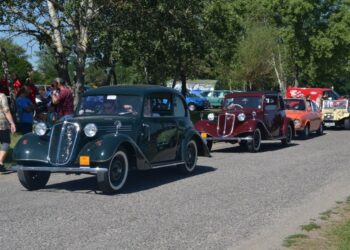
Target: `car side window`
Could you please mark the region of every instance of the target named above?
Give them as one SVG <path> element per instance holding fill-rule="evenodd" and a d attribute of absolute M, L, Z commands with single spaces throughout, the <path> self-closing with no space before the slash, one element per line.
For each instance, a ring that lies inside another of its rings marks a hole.
<path fill-rule="evenodd" d="M 279 107 L 278 102 L 278 96 L 266 96 L 265 99 L 265 110 L 270 111 L 274 110 L 278 110 Z"/>
<path fill-rule="evenodd" d="M 186 112 L 184 104 L 182 100 L 179 96 L 175 95 L 174 102 L 174 115 L 177 117 L 184 117 L 186 116 Z"/>
<path fill-rule="evenodd" d="M 172 94 L 170 93 L 159 93 L 155 94 L 151 94 L 150 96 L 146 97 L 144 104 L 144 116 L 147 117 L 171 116 L 173 115 L 173 111 Z"/>
<path fill-rule="evenodd" d="M 311 101 L 311 105 L 313 113 L 314 112 L 318 112 L 319 109 L 318 108 L 317 104 L 315 102 Z"/>

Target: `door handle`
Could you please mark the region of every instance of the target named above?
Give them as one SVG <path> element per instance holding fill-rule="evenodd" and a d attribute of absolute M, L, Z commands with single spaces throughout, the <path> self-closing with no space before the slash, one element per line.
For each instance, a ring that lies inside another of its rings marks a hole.
<path fill-rule="evenodd" d="M 149 142 L 150 140 L 150 125 L 148 124 L 143 123 L 142 125 L 145 131 L 146 134 L 147 132 L 147 138 Z"/>

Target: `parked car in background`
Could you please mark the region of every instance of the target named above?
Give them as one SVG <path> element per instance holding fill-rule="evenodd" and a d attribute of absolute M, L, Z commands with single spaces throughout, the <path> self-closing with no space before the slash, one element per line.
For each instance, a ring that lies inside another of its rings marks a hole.
<path fill-rule="evenodd" d="M 209 101 L 205 98 L 199 95 L 194 94 L 192 93 L 188 93 L 186 97 L 186 101 L 188 108 L 190 111 L 201 110 L 206 109 L 210 107 L 210 105 Z"/>
<path fill-rule="evenodd" d="M 231 93 L 231 91 L 229 90 L 215 90 L 211 91 L 203 91 L 201 94 L 201 96 L 205 97 L 210 102 L 211 106 L 211 107 L 216 108 L 221 107 L 225 95 Z"/>
<path fill-rule="evenodd" d="M 142 85 L 144 86 L 111 86 L 88 90 L 83 95 L 72 118 L 57 123 L 49 130 L 44 123 L 39 123 L 35 126 L 34 133 L 27 134 L 21 137 L 14 148 L 13 157 L 18 164 L 12 168 L 17 171 L 19 180 L 23 186 L 29 190 L 44 188 L 50 177 L 51 173 L 59 172 L 66 173 L 84 173 L 96 175 L 99 188 L 105 193 L 113 193 L 118 191 L 124 186 L 130 170 L 145 170 L 171 166 L 178 167 L 183 173 L 192 173 L 195 169 L 198 156 L 209 156 L 209 151 L 205 143 L 192 125 L 184 98 L 179 92 L 170 88 Z"/>
<path fill-rule="evenodd" d="M 350 129 L 350 119 L 349 100 L 345 99 L 343 100 L 323 100 L 322 105 L 322 114 L 324 122 L 324 124 L 326 128 L 337 127 L 343 127 L 348 130 Z"/>
<path fill-rule="evenodd" d="M 308 138 L 311 132 L 315 132 L 319 135 L 323 134 L 323 128 L 322 114 L 320 109 L 314 101 L 310 100 L 305 100 L 304 98 L 300 99 L 294 98 L 290 98 L 283 100 L 285 101 L 285 105 L 287 117 L 291 118 L 294 122 L 295 132 L 304 139 Z"/>
<path fill-rule="evenodd" d="M 270 92 L 241 92 L 226 95 L 224 101 L 221 112 L 216 115 L 213 113 L 208 114 L 208 119 L 199 121 L 195 124 L 195 128 L 201 133 L 202 138 L 206 140 L 209 148 L 211 148 L 213 142 L 219 142 L 221 141 L 233 143 L 238 143 L 251 152 L 259 152 L 262 140 L 281 140 L 282 145 L 287 145 L 291 142 L 294 131 L 294 124 L 292 120 L 286 116 L 283 98 L 278 93 Z"/>

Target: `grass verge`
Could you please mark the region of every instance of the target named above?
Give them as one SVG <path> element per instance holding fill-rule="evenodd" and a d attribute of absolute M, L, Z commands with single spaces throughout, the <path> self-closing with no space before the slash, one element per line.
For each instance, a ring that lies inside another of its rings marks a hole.
<path fill-rule="evenodd" d="M 350 250 L 350 197 L 344 202 L 336 202 L 337 206 L 322 213 L 321 212 L 318 220 L 312 220 L 312 222 L 306 225 L 302 225 L 301 228 L 305 233 L 301 234 L 296 234 L 286 237 L 283 242 L 283 246 L 295 250 Z"/>

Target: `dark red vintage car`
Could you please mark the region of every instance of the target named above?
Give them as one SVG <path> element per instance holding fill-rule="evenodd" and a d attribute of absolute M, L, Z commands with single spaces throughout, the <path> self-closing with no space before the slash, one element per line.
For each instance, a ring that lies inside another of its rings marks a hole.
<path fill-rule="evenodd" d="M 210 113 L 207 120 L 202 119 L 195 124 L 195 128 L 201 133 L 202 138 L 206 140 L 209 148 L 211 148 L 213 142 L 218 142 L 223 141 L 233 143 L 237 142 L 242 146 L 247 148 L 251 152 L 259 152 L 262 140 L 281 140 L 283 145 L 288 145 L 291 141 L 294 131 L 294 124 L 292 120 L 286 116 L 283 98 L 278 93 L 272 92 L 240 92 L 226 95 L 223 103 L 221 112 L 218 114 Z"/>

